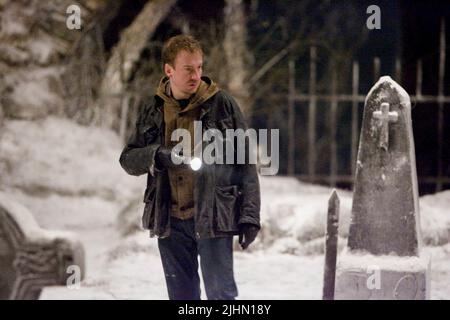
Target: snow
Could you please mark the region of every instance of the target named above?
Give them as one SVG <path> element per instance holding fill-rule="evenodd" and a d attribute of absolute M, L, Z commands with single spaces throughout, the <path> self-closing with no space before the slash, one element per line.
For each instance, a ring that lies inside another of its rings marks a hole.
<path fill-rule="evenodd" d="M 85 128 L 67 120 L 53 117 L 32 122 L 23 120 L 6 121 L 4 131 L 0 145 L 0 165 L 4 171 L 2 178 L 10 186 L 20 186 L 20 189 L 25 189 L 32 193 L 40 193 L 48 194 L 55 193 L 60 195 L 94 197 L 107 200 L 117 198 L 123 199 L 131 196 L 139 189 L 139 185 L 133 184 L 136 178 L 123 175 L 123 171 L 118 164 L 121 148 L 121 144 L 118 138 L 112 132 L 96 128 Z"/>
<path fill-rule="evenodd" d="M 366 97 L 365 101 L 365 105 L 366 105 L 369 98 L 371 98 L 373 91 L 379 87 L 384 83 L 388 83 L 389 87 L 397 91 L 400 101 L 400 106 L 403 107 L 407 107 L 407 105 L 410 109 L 410 99 L 408 94 L 403 87 L 402 87 L 389 76 L 384 75 L 386 76 L 381 76 L 380 78 L 370 90 Z M 381 98 L 385 98 L 381 96 L 380 97 L 376 97 L 377 99 L 378 104 L 381 104 Z"/>
<path fill-rule="evenodd" d="M 29 33 L 29 29 L 24 18 L 19 14 L 20 10 L 20 6 L 14 5 L 12 6 L 6 6 L 2 9 L 0 23 L 0 30 L 2 30 L 3 35 L 8 36 L 18 36 L 18 37 L 27 35 Z"/>
<path fill-rule="evenodd" d="M 13 71 L 6 73 L 4 79 L 5 85 L 12 89 L 7 96 L 9 112 L 15 118 L 27 119 L 42 118 L 50 113 L 61 114 L 61 106 L 65 104 L 60 96 L 62 88 L 58 84 L 57 80 L 60 76 L 63 70 L 61 66 L 43 67 L 30 66 L 26 68 L 17 68 Z M 21 57 L 13 57 L 17 59 Z"/>
<path fill-rule="evenodd" d="M 54 39 L 45 33 L 41 32 L 36 40 L 32 40 L 28 41 L 27 46 L 28 50 L 36 61 L 40 64 L 47 64 L 51 59 L 54 54 L 58 51 L 58 47 Z"/>
<path fill-rule="evenodd" d="M 123 171 L 118 162 L 122 144 L 117 136 L 108 130 L 80 126 L 66 119 L 50 117 L 39 121 L 6 120 L 0 139 L 0 192 L 8 201 L 22 203 L 33 215 L 42 229 L 72 231 L 78 235 L 85 247 L 87 272 L 79 290 L 62 287 L 49 287 L 44 290 L 41 299 L 168 299 L 156 239 L 150 239 L 148 233 L 140 228 L 143 193 L 146 181 L 145 176 L 137 177 L 129 176 Z M 326 187 L 302 183 L 293 178 L 275 177 L 260 177 L 262 197 L 262 229 L 255 243 L 243 252 L 236 243 L 234 266 L 240 299 L 321 299 L 324 264 L 323 247 L 328 199 L 332 190 Z M 422 251 L 432 257 L 431 295 L 432 299 L 450 299 L 450 213 L 450 190 L 420 198 L 422 230 L 426 246 Z M 351 191 L 337 190 L 340 200 L 340 216 L 339 245 L 341 249 L 345 246 L 351 211 Z"/>
<path fill-rule="evenodd" d="M 47 241 L 51 241 L 55 239 L 62 238 L 66 238 L 71 239 L 76 246 L 79 240 L 77 235 L 71 232 L 66 231 L 54 230 L 42 230 L 36 222 L 29 210 L 19 203 L 12 200 L 1 192 L 0 193 L 0 205 L 2 209 L 9 213 L 14 221 L 16 221 L 18 226 L 23 234 L 32 242 Z"/>
<path fill-rule="evenodd" d="M 425 243 L 431 245 L 442 245 L 450 242 L 450 190 L 448 190 L 432 195 L 426 195 L 420 198 L 421 225 L 424 238 L 425 238 Z"/>
<path fill-rule="evenodd" d="M 393 270 L 391 271 L 407 270 L 411 272 L 418 272 L 426 270 L 428 267 L 428 263 L 430 260 L 429 254 L 421 253 L 420 257 L 412 256 L 414 257 L 391 255 L 383 255 L 375 256 L 366 252 L 350 252 L 346 250 L 340 254 L 339 261 L 339 268 L 347 270 L 352 269 L 366 269 L 367 266 L 375 266 L 383 270 Z"/>

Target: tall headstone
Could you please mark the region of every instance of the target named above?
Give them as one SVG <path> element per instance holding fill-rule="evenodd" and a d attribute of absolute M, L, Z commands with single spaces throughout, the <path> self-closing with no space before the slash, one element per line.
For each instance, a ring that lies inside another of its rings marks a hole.
<path fill-rule="evenodd" d="M 59 232 L 47 231 L 40 228 L 28 210 L 22 206 L 12 201 L 0 193 L 0 299 L 31 300 L 38 299 L 43 288 L 47 286 L 66 285 L 68 278 L 74 275 L 72 270 L 78 270 L 82 273 L 77 278 L 82 279 L 84 275 L 84 251 L 81 243 L 74 238 L 73 234 L 66 232 Z M 68 268 L 75 265 L 79 268 Z"/>
<path fill-rule="evenodd" d="M 358 152 L 351 221 L 348 242 L 345 252 L 341 254 L 337 268 L 335 299 L 429 299 L 429 275 L 430 259 L 421 255 L 421 240 L 417 177 L 412 127 L 410 98 L 406 91 L 388 76 L 383 76 L 373 87 L 366 98 Z"/>

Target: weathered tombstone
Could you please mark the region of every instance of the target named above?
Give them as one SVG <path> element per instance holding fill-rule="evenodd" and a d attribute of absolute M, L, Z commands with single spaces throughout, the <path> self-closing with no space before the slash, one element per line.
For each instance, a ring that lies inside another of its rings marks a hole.
<path fill-rule="evenodd" d="M 66 285 L 66 281 L 72 275 L 67 272 L 69 266 L 73 265 L 78 266 L 81 272 L 80 279 L 84 277 L 84 251 L 80 242 L 74 239 L 72 233 L 48 231 L 41 229 L 27 209 L 9 199 L 4 195 L 0 193 L 0 299 L 38 299 L 44 286 Z"/>
<path fill-rule="evenodd" d="M 409 95 L 395 82 L 389 76 L 381 77 L 366 97 L 359 145 L 352 211 L 352 216 L 347 247 L 340 257 L 337 269 L 335 295 L 335 299 L 429 299 L 429 277 L 430 259 L 421 255 L 421 241 L 417 178 L 411 116 L 411 107 Z"/>
<path fill-rule="evenodd" d="M 336 265 L 338 242 L 339 211 L 340 201 L 335 188 L 331 195 L 328 203 L 327 226 L 325 241 L 325 265 L 324 269 L 323 300 L 334 300 L 335 280 Z"/>

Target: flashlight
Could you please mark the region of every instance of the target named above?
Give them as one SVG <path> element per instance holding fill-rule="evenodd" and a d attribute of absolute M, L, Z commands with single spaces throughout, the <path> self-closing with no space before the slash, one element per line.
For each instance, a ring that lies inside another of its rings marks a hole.
<path fill-rule="evenodd" d="M 202 165 L 202 162 L 200 158 L 195 157 L 193 158 L 189 161 L 190 166 L 192 170 L 196 171 L 200 169 Z"/>

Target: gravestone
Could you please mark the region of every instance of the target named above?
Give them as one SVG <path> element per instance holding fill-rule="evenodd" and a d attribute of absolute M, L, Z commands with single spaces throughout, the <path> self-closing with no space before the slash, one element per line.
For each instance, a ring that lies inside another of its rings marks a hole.
<path fill-rule="evenodd" d="M 335 281 L 336 263 L 338 243 L 339 210 L 340 202 L 339 198 L 335 189 L 334 189 L 330 197 L 328 204 L 327 227 L 325 238 L 325 266 L 324 271 L 323 300 L 334 300 Z"/>
<path fill-rule="evenodd" d="M 351 221 L 347 247 L 339 258 L 336 275 L 335 299 L 429 299 L 429 277 L 430 259 L 421 254 L 421 240 L 418 190 L 411 116 L 411 106 L 409 96 L 404 89 L 386 75 L 376 83 L 366 98 L 358 152 Z"/>
<path fill-rule="evenodd" d="M 38 299 L 44 286 L 66 285 L 67 279 L 72 275 L 67 271 L 69 266 L 78 266 L 81 271 L 80 279 L 84 278 L 84 251 L 80 242 L 76 240 L 73 234 L 66 232 L 47 231 L 40 228 L 28 210 L 22 206 L 8 199 L 5 195 L 0 193 L 0 299 L 28 299 Z"/>

